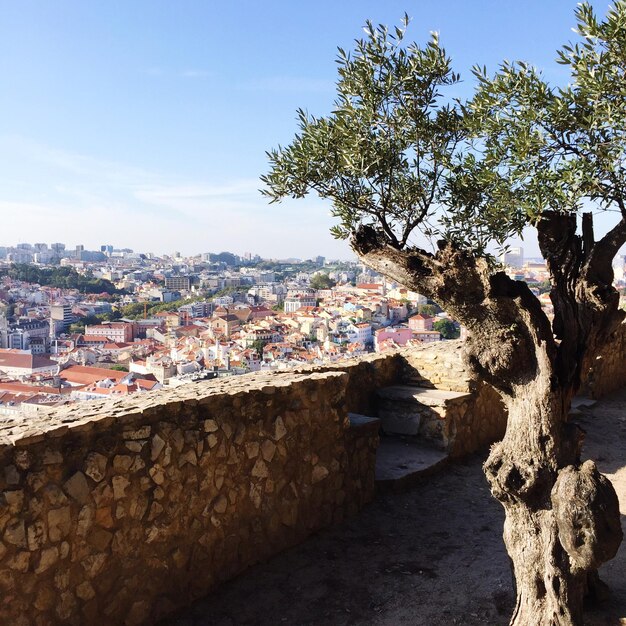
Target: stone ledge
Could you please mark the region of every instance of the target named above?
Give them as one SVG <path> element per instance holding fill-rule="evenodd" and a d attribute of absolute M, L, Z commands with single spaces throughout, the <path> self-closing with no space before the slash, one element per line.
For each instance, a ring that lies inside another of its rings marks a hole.
<path fill-rule="evenodd" d="M 346 375 L 342 371 L 303 373 L 263 373 L 195 383 L 171 389 L 165 389 L 126 398 L 101 400 L 42 411 L 39 415 L 18 420 L 14 419 L 0 423 L 0 453 L 7 447 L 25 445 L 47 438 L 63 437 L 70 432 L 106 432 L 114 424 L 130 424 L 141 421 L 157 420 L 160 411 L 165 405 L 174 410 L 177 406 L 210 403 L 215 396 L 226 395 L 233 397 L 241 397 L 258 390 L 271 396 L 278 390 L 285 389 L 294 383 L 329 379 Z"/>

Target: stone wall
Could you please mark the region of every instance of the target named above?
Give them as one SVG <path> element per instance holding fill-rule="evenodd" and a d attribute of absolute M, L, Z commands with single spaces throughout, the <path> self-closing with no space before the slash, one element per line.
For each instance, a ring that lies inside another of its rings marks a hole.
<path fill-rule="evenodd" d="M 8 423 L 0 427 L 0 623 L 16 626 L 52 624 L 148 624 L 200 595 L 254 563 L 303 540 L 310 533 L 354 513 L 373 496 L 375 455 L 378 437 L 376 423 L 349 424 L 344 405 L 349 375 L 345 371 L 307 374 L 256 375 L 187 386 L 111 403 L 92 403 L 62 410 L 27 426 Z"/>
<path fill-rule="evenodd" d="M 623 323 L 608 342 L 600 354 L 594 361 L 585 377 L 582 393 L 593 398 L 599 398 L 626 386 L 626 323 Z"/>
<path fill-rule="evenodd" d="M 490 386 L 473 378 L 462 354 L 463 345 L 461 341 L 444 341 L 414 349 L 401 351 L 402 367 L 402 380 L 407 383 L 463 393 L 471 393 L 470 397 L 459 402 L 451 404 L 441 428 L 447 450 L 451 457 L 461 457 L 485 448 L 503 437 L 506 427 L 506 411 L 497 392 Z"/>
<path fill-rule="evenodd" d="M 324 366 L 310 366 L 299 369 L 298 373 L 323 372 L 341 372 L 347 376 L 346 385 L 345 402 L 346 412 L 364 415 L 376 415 L 377 402 L 376 395 L 378 389 L 395 384 L 403 380 L 404 364 L 404 359 L 401 351 L 378 354 L 369 354 L 357 360 L 340 361 L 332 365 Z"/>
<path fill-rule="evenodd" d="M 351 425 L 348 413 L 377 416 L 377 389 L 397 384 L 417 384 L 466 394 L 442 416 L 441 430 L 450 456 L 462 456 L 485 447 L 503 435 L 507 417 L 498 396 L 487 384 L 473 380 L 462 358 L 461 342 L 450 341 L 292 373 L 259 374 L 195 384 L 112 402 L 93 402 L 30 418 L 27 424 L 0 419 L 0 623 L 19 626 L 57 624 L 147 624 L 185 604 L 258 561 L 299 542 L 314 531 L 355 513 L 373 497 L 378 422 L 357 417 Z M 587 381 L 587 392 L 598 397 L 626 384 L 626 325 L 593 366 Z"/>
<path fill-rule="evenodd" d="M 400 384 L 405 384 L 471 394 L 467 399 L 452 405 L 442 418 L 439 430 L 448 452 L 453 457 L 461 457 L 485 448 L 503 437 L 506 426 L 506 412 L 499 396 L 492 387 L 473 378 L 463 358 L 461 340 L 440 342 L 385 353 L 368 355 L 357 361 L 339 362 L 329 366 L 301 368 L 300 372 L 325 371 L 343 372 L 347 374 L 346 395 L 346 408 L 348 412 L 374 416 L 378 416 L 378 403 L 377 392 L 380 388 Z"/>
<path fill-rule="evenodd" d="M 427 344 L 417 348 L 400 350 L 402 361 L 402 379 L 408 383 L 415 384 L 425 387 L 436 388 L 459 392 L 472 392 L 476 386 L 462 356 L 463 343 L 459 340 Z"/>

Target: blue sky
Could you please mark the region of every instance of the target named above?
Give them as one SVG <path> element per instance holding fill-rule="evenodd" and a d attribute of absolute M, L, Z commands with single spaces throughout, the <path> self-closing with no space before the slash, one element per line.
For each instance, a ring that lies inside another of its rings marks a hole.
<path fill-rule="evenodd" d="M 574 0 L 412 0 L 276 1 L 114 0 L 86 2 L 82 0 L 0 0 L 0 244 L 62 241 L 94 248 L 106 243 L 143 251 L 195 253 L 226 250 L 258 253 L 265 257 L 351 257 L 347 244 L 335 241 L 329 234 L 329 205 L 315 197 L 268 206 L 258 192 L 260 175 L 267 170 L 265 150 L 288 142 L 296 130 L 295 109 L 300 106 L 317 115 L 328 112 L 333 102 L 337 45 L 349 49 L 354 39 L 360 37 L 365 20 L 397 25 L 405 11 L 412 17 L 408 38 L 423 43 L 435 29 L 465 80 L 457 95 L 469 95 L 472 85 L 469 69 L 475 62 L 493 69 L 503 59 L 526 59 L 544 70 L 548 79 L 562 83 L 564 72 L 554 61 L 556 48 L 574 37 Z M 602 15 L 609 2 L 593 2 Z"/>

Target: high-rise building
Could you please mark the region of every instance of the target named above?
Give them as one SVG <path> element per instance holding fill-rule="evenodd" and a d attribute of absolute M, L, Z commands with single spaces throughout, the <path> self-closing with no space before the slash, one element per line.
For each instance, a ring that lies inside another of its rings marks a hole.
<path fill-rule="evenodd" d="M 174 275 L 176 276 L 169 276 L 165 278 L 165 286 L 167 289 L 182 290 L 189 290 L 191 285 L 191 280 L 189 276 Z"/>
<path fill-rule="evenodd" d="M 511 247 L 507 252 L 503 253 L 502 258 L 502 263 L 505 265 L 516 268 L 521 268 L 524 263 L 524 253 L 522 247 Z"/>
<path fill-rule="evenodd" d="M 63 332 L 67 330 L 74 318 L 71 305 L 67 304 L 52 304 L 50 307 L 50 330 L 51 334 L 58 332 Z"/>

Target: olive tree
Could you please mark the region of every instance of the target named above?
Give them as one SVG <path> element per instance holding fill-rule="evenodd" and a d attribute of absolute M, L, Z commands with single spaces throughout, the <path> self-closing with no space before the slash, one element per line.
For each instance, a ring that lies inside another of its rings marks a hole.
<path fill-rule="evenodd" d="M 590 460 L 581 464 L 582 431 L 568 420 L 570 404 L 585 371 L 623 319 L 613 282 L 612 259 L 626 240 L 626 2 L 619 0 L 601 22 L 586 3 L 576 9 L 578 43 L 562 47 L 557 60 L 570 70 L 569 86 L 550 87 L 536 70 L 524 63 L 504 63 L 493 76 L 475 67 L 476 89 L 472 99 L 459 103 L 450 94 L 459 79 L 435 33 L 424 47 L 404 41 L 408 19 L 393 30 L 367 23 L 364 36 L 349 53 L 339 48 L 337 94 L 332 113 L 320 118 L 298 111 L 299 129 L 291 144 L 269 151 L 270 172 L 261 178 L 270 201 L 316 193 L 332 201 L 335 237 L 348 239 L 360 259 L 377 271 L 431 298 L 467 327 L 466 357 L 474 372 L 498 390 L 508 411 L 506 435 L 492 448 L 484 467 L 492 492 L 505 508 L 504 540 L 514 568 L 517 599 L 512 625 L 581 625 L 583 596 L 601 587 L 596 568 L 614 556 L 622 538 L 616 493 Z M 525 282 L 509 279 L 493 256 L 527 228 L 534 228 L 551 276 L 553 317 L 547 315 Z M 614 227 L 596 239 L 592 213 L 603 211 L 614 217 Z"/>

